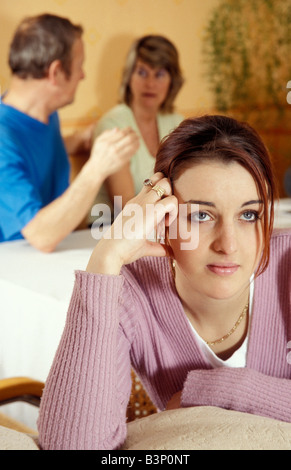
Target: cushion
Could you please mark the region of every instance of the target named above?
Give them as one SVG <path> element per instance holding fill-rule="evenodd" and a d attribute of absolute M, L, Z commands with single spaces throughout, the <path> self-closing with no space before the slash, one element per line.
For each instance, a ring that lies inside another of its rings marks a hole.
<path fill-rule="evenodd" d="M 0 450 L 39 450 L 39 449 L 35 440 L 35 437 L 29 435 L 6 427 L 4 426 L 0 426 Z"/>
<path fill-rule="evenodd" d="M 128 423 L 128 436 L 122 450 L 243 450 L 291 450 L 291 424 L 272 419 L 214 407 L 201 406 L 165 411 Z"/>

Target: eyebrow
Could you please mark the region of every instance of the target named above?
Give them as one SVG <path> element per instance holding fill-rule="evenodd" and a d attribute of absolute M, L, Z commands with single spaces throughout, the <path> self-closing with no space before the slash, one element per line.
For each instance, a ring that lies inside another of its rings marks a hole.
<path fill-rule="evenodd" d="M 185 204 L 193 204 L 204 205 L 212 207 L 216 207 L 216 206 L 213 202 L 198 200 L 192 200 L 192 199 L 188 201 L 185 201 Z M 263 201 L 261 200 L 251 200 L 244 203 L 243 203 L 241 207 L 243 207 L 255 204 L 263 204 Z"/>

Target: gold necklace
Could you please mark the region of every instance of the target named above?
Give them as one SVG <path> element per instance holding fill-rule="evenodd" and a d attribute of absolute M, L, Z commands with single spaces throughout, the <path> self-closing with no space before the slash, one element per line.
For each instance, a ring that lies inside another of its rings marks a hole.
<path fill-rule="evenodd" d="M 228 333 L 221 338 L 217 340 L 211 342 L 205 341 L 207 345 L 212 346 L 219 344 L 226 340 L 228 337 L 232 335 L 239 325 L 245 316 L 248 310 L 249 304 L 250 303 L 247 303 L 235 324 Z"/>

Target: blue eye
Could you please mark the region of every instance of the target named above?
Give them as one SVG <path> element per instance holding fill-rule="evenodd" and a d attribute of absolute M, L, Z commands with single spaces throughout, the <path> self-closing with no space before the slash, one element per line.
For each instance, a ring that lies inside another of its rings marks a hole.
<path fill-rule="evenodd" d="M 211 220 L 211 217 L 205 212 L 195 212 L 191 214 L 190 215 L 191 221 L 198 223 L 205 222 Z"/>
<path fill-rule="evenodd" d="M 138 68 L 136 71 L 137 74 L 142 77 L 146 77 L 147 75 L 147 74 L 146 70 L 142 68 Z"/>
<path fill-rule="evenodd" d="M 257 211 L 246 211 L 242 214 L 241 218 L 246 221 L 249 222 L 255 222 L 259 219 L 259 215 Z"/>
<path fill-rule="evenodd" d="M 158 78 L 162 78 L 166 76 L 167 75 L 167 71 L 164 69 L 159 69 L 156 74 L 157 79 Z"/>

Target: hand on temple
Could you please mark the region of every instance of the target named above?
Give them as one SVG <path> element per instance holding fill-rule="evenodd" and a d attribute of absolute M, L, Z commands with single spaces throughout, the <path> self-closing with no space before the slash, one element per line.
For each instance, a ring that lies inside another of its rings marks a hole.
<path fill-rule="evenodd" d="M 164 177 L 162 173 L 157 173 L 152 177 L 151 186 L 145 186 L 138 195 L 126 204 L 123 210 L 118 216 L 108 231 L 98 243 L 93 252 L 86 270 L 90 272 L 109 274 L 119 274 L 122 265 L 130 263 L 144 256 L 156 256 L 158 257 L 167 255 L 167 247 L 158 240 L 163 238 L 164 227 L 171 224 L 176 219 L 178 211 L 178 204 L 177 199 L 172 193 L 170 182 Z M 157 236 L 157 241 L 151 239 L 154 232 Z"/>

